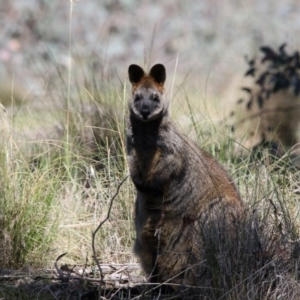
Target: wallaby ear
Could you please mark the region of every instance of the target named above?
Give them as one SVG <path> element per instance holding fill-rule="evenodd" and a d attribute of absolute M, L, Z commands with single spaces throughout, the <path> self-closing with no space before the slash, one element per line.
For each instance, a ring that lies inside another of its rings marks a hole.
<path fill-rule="evenodd" d="M 155 80 L 154 81 L 161 85 L 163 85 L 166 79 L 166 71 L 164 65 L 160 64 L 155 64 L 151 69 L 149 74 L 151 78 Z"/>
<path fill-rule="evenodd" d="M 133 85 L 138 83 L 145 75 L 144 71 L 140 66 L 133 64 L 131 65 L 130 65 L 128 69 L 129 79 L 130 81 Z"/>

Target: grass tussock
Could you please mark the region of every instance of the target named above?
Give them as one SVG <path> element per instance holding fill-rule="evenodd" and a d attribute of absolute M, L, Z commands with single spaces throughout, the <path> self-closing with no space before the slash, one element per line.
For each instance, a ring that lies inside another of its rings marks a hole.
<path fill-rule="evenodd" d="M 56 193 L 59 188 L 60 182 L 50 174 L 47 169 L 43 168 L 32 173 L 28 164 L 27 166 L 22 165 L 22 158 L 18 161 L 7 164 L 5 160 L 5 153 L 1 150 L 1 167 L 1 182 L 1 226 L 1 254 L 1 265 L 4 266 L 16 267 L 24 264 L 28 261 L 35 261 L 38 256 L 46 256 L 49 250 L 49 246 L 54 238 L 52 231 L 57 224 L 57 216 L 52 213 L 52 209 L 56 204 Z"/>
<path fill-rule="evenodd" d="M 56 220 L 57 216 L 53 212 L 53 208 L 56 204 L 56 195 L 57 191 L 60 187 L 60 181 L 58 177 L 54 177 L 49 171 L 49 162 L 43 161 L 39 170 L 32 170 L 32 166 L 24 158 L 12 139 L 6 114 L 2 106 L 1 117 L 2 124 L 0 155 L 0 187 L 1 185 L 0 196 L 1 207 L 0 214 L 1 255 L 0 262 L 2 267 L 18 267 L 30 262 L 34 265 L 41 265 L 41 261 L 46 257 L 54 237 L 53 231 L 57 224 Z"/>
<path fill-rule="evenodd" d="M 202 272 L 199 273 L 199 288 L 197 288 L 197 296 L 201 295 L 205 299 L 276 299 L 283 296 L 281 288 L 282 282 L 286 284 L 285 292 L 289 292 L 289 299 L 298 299 L 300 290 L 294 289 L 295 279 L 299 278 L 294 272 L 294 261 L 291 255 L 291 251 L 293 244 L 297 239 L 297 233 L 291 223 L 287 212 L 283 211 L 280 203 L 269 202 L 269 199 L 264 199 L 254 206 L 250 207 L 244 216 L 242 221 L 236 224 L 234 229 L 228 228 L 222 224 L 213 224 L 207 228 L 202 232 L 203 242 L 204 243 Z M 264 207 L 260 212 L 260 207 Z"/>

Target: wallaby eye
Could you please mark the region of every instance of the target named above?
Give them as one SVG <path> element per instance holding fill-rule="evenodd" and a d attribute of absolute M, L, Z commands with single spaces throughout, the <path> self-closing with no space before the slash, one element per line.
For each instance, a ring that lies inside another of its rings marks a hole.
<path fill-rule="evenodd" d="M 136 96 L 135 94 L 134 101 L 137 102 L 141 100 L 141 97 L 138 93 Z"/>
<path fill-rule="evenodd" d="M 155 94 L 153 96 L 153 101 L 158 102 L 160 101 L 159 95 Z"/>

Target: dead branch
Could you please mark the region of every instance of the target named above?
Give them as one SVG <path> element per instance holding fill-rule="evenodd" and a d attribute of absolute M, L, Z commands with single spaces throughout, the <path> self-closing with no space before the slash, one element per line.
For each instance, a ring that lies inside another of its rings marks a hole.
<path fill-rule="evenodd" d="M 66 252 L 64 253 L 57 257 L 57 258 L 54 264 L 56 270 L 59 276 L 59 279 L 63 282 L 67 282 L 68 278 L 65 277 L 63 271 L 59 268 L 57 264 L 60 259 L 68 253 Z"/>
<path fill-rule="evenodd" d="M 109 219 L 111 210 L 112 208 L 113 202 L 116 197 L 119 193 L 120 188 L 129 176 L 128 174 L 122 181 L 118 184 L 117 189 L 115 193 L 112 197 L 110 201 L 110 205 L 108 210 L 106 218 L 100 222 L 100 223 L 92 234 L 92 245 L 93 255 L 100 272 L 101 280 L 102 283 L 104 283 L 104 275 L 101 268 L 100 263 L 98 259 L 96 254 L 95 243 L 95 237 L 97 233 L 104 223 Z"/>

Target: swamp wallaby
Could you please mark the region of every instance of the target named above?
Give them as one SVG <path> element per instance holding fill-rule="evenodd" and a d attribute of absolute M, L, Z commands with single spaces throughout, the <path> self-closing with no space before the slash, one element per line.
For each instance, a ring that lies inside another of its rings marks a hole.
<path fill-rule="evenodd" d="M 193 266 L 201 260 L 198 241 L 201 240 L 201 231 L 208 221 L 224 217 L 232 223 L 242 209 L 242 203 L 234 184 L 224 169 L 215 159 L 199 148 L 179 131 L 171 120 L 168 111 L 168 103 L 164 91 L 164 83 L 166 79 L 165 67 L 161 64 L 155 64 L 147 75 L 142 68 L 136 65 L 129 65 L 129 79 L 132 85 L 132 92 L 129 107 L 129 118 L 127 130 L 127 141 L 128 161 L 131 177 L 137 190 L 135 213 L 136 238 L 134 250 L 140 261 L 145 272 L 152 277 L 152 282 L 161 282 L 165 281 L 182 284 L 196 284 L 195 270 Z"/>

